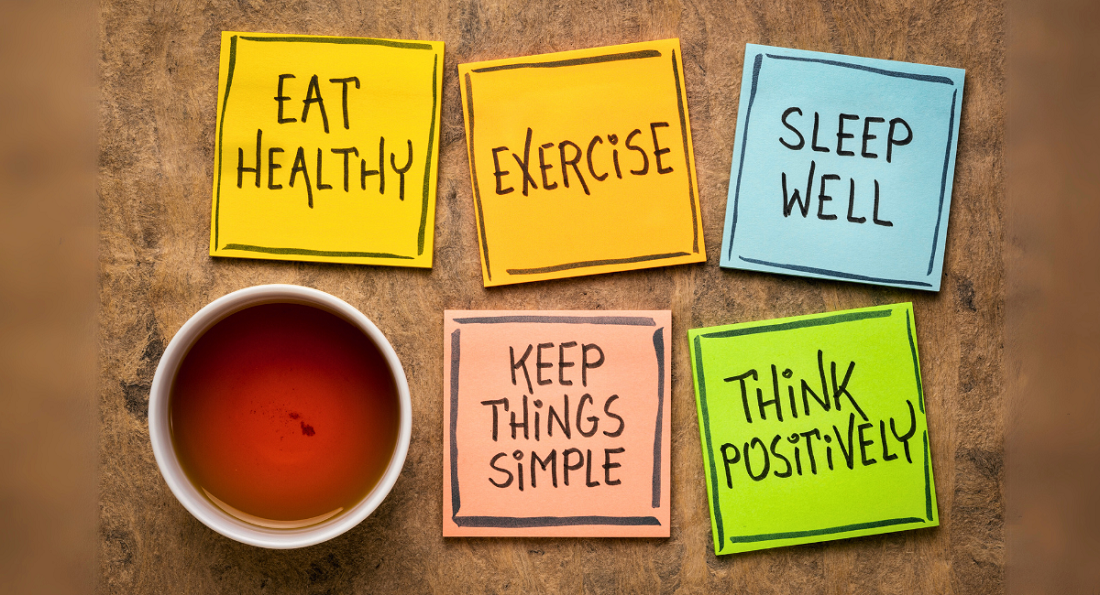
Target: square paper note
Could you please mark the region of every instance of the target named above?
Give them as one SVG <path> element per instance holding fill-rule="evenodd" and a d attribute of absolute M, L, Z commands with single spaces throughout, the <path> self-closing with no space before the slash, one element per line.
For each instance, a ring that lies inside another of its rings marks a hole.
<path fill-rule="evenodd" d="M 936 526 L 938 516 L 911 303 L 693 330 L 689 337 L 715 551 L 722 554 Z"/>
<path fill-rule="evenodd" d="M 679 43 L 676 39 L 459 65 L 460 80 L 484 281 L 489 286 L 704 261 L 705 253 Z"/>
<path fill-rule="evenodd" d="M 964 70 L 778 48 L 748 44 L 746 50 L 720 266 L 937 291 L 940 287 L 963 92 Z"/>
<path fill-rule="evenodd" d="M 524 311 L 446 311 L 445 318 L 443 536 L 669 537 L 670 533 L 670 382 L 669 371 L 671 316 L 670 311 L 578 312 Z"/>
<path fill-rule="evenodd" d="M 219 79 L 210 254 L 216 256 L 317 261 L 431 268 L 443 55 L 443 42 L 412 42 L 359 38 L 300 36 L 223 32 Z"/>

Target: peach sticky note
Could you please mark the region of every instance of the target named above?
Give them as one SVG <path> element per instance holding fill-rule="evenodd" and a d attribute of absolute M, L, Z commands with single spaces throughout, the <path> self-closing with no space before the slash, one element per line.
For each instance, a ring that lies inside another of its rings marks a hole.
<path fill-rule="evenodd" d="M 671 317 L 670 311 L 446 311 L 445 316 L 443 536 L 669 537 L 670 533 L 670 383 L 669 372 Z"/>
<path fill-rule="evenodd" d="M 438 42 L 223 32 L 220 64 L 210 246 L 212 256 L 422 267 L 431 268 L 444 44 Z"/>
<path fill-rule="evenodd" d="M 665 40 L 458 65 L 484 281 L 489 286 L 687 263 L 702 262 L 706 259 L 679 40 Z"/>

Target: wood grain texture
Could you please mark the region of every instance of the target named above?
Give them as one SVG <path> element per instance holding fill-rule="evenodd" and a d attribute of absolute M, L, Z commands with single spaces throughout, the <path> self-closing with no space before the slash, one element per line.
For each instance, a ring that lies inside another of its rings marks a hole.
<path fill-rule="evenodd" d="M 1004 6 L 998 0 L 869 2 L 856 0 L 692 2 L 350 2 L 105 2 L 101 6 L 100 242 L 101 590 L 108 593 L 587 592 L 996 593 L 1004 590 L 1003 472 L 1004 130 Z M 390 338 L 409 375 L 414 417 L 412 444 L 402 476 L 384 504 L 356 529 L 327 543 L 297 551 L 268 551 L 231 542 L 204 527 L 177 503 L 156 469 L 146 426 L 148 388 L 163 346 L 192 313 L 226 292 L 261 283 L 297 283 L 330 292 L 362 310 Z M 914 301 L 941 518 L 940 528 L 716 558 L 713 554 L 686 337 L 687 328 L 900 302 Z M 443 309 L 672 309 L 672 538 L 665 540 L 537 539 L 446 539 L 441 538 Z M 213 259 L 207 255 L 220 30 L 234 30 L 444 40 L 446 51 L 434 269 L 424 270 Z M 681 39 L 708 257 L 708 263 L 485 290 L 481 285 L 470 183 L 455 65 L 464 62 L 670 37 Z M 745 42 L 966 68 L 967 77 L 942 291 L 937 294 L 718 269 L 718 262 Z"/>

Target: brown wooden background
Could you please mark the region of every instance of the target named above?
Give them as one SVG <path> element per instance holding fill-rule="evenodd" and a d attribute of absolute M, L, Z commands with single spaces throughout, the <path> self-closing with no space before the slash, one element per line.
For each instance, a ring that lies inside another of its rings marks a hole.
<path fill-rule="evenodd" d="M 612 592 L 984 593 L 1004 591 L 1004 264 L 1004 2 L 858 1 L 598 2 L 360 1 L 102 1 L 99 17 L 101 95 L 99 136 L 100 319 L 100 589 L 107 593 Z M 239 544 L 207 530 L 178 504 L 159 475 L 149 444 L 146 420 L 148 389 L 160 352 L 185 319 L 212 299 L 242 287 L 273 282 L 302 284 L 330 292 L 365 312 L 389 336 L 409 375 L 414 417 L 412 446 L 401 478 L 385 503 L 356 529 L 327 543 L 296 551 L 269 551 Z M 667 540 L 545 539 L 442 539 L 441 534 L 442 309 L 671 309 L 673 313 L 672 537 Z M 686 339 L 687 328 L 903 301 L 914 301 L 941 522 L 940 528 L 716 558 L 713 553 Z M 443 40 L 447 42 L 434 267 L 431 271 L 404 269 L 212 259 L 207 255 L 220 30 L 231 30 Z M 456 69 L 457 63 L 669 37 L 681 38 L 708 256 L 708 263 L 485 290 L 481 285 Z M 745 42 L 966 68 L 967 76 L 942 291 L 936 294 L 718 269 L 718 261 Z"/>

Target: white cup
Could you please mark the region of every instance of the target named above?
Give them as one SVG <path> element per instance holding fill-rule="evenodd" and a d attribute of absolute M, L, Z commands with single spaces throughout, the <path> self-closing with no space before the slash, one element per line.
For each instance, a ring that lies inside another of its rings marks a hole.
<path fill-rule="evenodd" d="M 319 290 L 293 285 L 262 285 L 235 291 L 212 302 L 193 315 L 174 336 L 161 358 L 151 386 L 148 418 L 150 438 L 158 466 L 171 491 L 185 508 L 206 526 L 225 536 L 243 543 L 266 548 L 285 549 L 310 546 L 333 538 L 356 526 L 378 507 L 394 486 L 407 454 L 411 433 L 411 404 L 407 380 L 399 359 L 387 339 L 367 317 L 346 302 Z M 399 403 L 399 426 L 396 446 L 384 474 L 368 495 L 351 508 L 332 518 L 306 527 L 283 529 L 268 528 L 245 522 L 225 512 L 200 493 L 181 468 L 172 442 L 169 417 L 169 398 L 174 380 L 185 355 L 202 334 L 222 319 L 245 308 L 266 303 L 294 303 L 312 306 L 336 315 L 357 327 L 372 341 L 384 358 L 394 379 Z"/>

